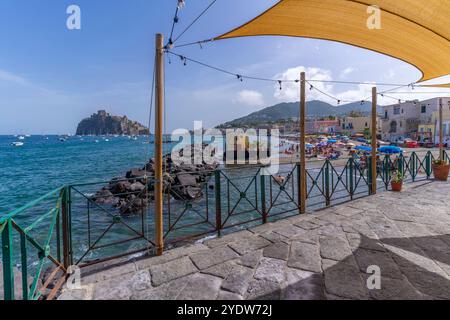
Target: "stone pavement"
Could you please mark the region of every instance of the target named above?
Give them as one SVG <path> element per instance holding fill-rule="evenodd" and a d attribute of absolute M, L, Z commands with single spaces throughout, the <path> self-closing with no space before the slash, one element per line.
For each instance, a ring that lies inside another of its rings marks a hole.
<path fill-rule="evenodd" d="M 82 290 L 64 290 L 59 299 L 138 299 L 142 300 L 165 299 L 287 299 L 291 300 L 314 299 L 450 299 L 450 183 L 426 182 L 407 185 L 407 190 L 401 193 L 385 192 L 311 214 L 298 216 L 189 246 L 168 251 L 163 256 L 138 260 L 94 274 L 82 277 Z M 368 267 L 375 265 L 381 269 L 381 289 L 367 289 Z"/>

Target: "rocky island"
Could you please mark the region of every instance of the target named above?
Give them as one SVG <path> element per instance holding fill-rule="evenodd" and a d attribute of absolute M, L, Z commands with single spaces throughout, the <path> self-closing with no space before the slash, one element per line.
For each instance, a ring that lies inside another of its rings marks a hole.
<path fill-rule="evenodd" d="M 111 115 L 104 110 L 101 110 L 95 113 L 90 117 L 83 120 L 79 123 L 77 128 L 76 135 L 145 135 L 149 134 L 149 129 L 143 125 L 135 121 L 130 120 L 125 116 L 115 116 Z"/>

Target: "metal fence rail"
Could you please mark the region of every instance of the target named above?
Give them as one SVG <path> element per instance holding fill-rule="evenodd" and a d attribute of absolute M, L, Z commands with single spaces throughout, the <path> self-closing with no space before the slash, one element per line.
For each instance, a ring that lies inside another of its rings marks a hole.
<path fill-rule="evenodd" d="M 106 186 L 111 187 L 109 181 L 72 185 L 59 188 L 36 200 L 0 218 L 0 232 L 2 244 L 1 270 L 3 275 L 3 286 L 0 290 L 0 298 L 11 300 L 17 299 L 30 300 L 53 298 L 64 281 L 69 267 L 73 265 L 82 267 L 142 252 L 153 253 L 155 248 L 154 242 L 155 230 L 152 196 L 154 185 L 153 180 L 147 177 L 117 180 L 113 183 L 132 183 L 139 181 L 144 188 L 137 190 L 103 194 L 97 192 Z M 302 183 L 299 164 L 282 167 L 277 175 L 264 175 L 264 169 L 259 167 L 239 168 L 229 168 L 206 172 L 189 173 L 198 183 L 194 186 L 183 186 L 164 183 L 164 243 L 169 248 L 196 239 L 212 235 L 216 236 L 298 214 L 301 207 L 300 187 Z M 343 165 L 336 167 L 332 161 L 326 161 L 318 168 L 306 169 L 307 206 L 310 211 L 371 195 L 370 156 L 366 162 L 351 158 Z M 411 182 L 430 179 L 433 173 L 432 161 L 436 158 L 430 151 L 422 158 L 413 152 L 410 156 L 382 156 L 377 159 L 377 188 L 389 190 L 392 176 L 396 170 L 406 175 Z M 450 160 L 446 152 L 445 159 Z"/>

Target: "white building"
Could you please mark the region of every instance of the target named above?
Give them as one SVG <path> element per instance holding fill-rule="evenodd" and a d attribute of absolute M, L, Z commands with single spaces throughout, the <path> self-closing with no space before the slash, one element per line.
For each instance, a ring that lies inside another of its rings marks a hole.
<path fill-rule="evenodd" d="M 433 120 L 433 113 L 438 112 L 440 98 L 434 98 L 429 100 L 421 101 L 415 100 L 383 107 L 382 134 L 383 139 L 393 142 L 406 138 L 416 139 L 419 133 L 418 130 L 420 125 L 435 124 Z M 442 98 L 444 109 L 448 111 L 450 104 L 450 98 Z"/>

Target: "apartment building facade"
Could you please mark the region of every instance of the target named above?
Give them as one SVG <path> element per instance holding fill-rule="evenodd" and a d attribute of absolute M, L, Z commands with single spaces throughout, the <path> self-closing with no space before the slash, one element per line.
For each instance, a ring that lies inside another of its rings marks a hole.
<path fill-rule="evenodd" d="M 422 101 L 417 100 L 385 106 L 383 107 L 382 128 L 382 138 L 388 141 L 394 142 L 408 138 L 419 140 L 432 136 L 435 140 L 438 119 L 438 115 L 440 99 L 442 99 L 443 107 L 444 112 L 450 111 L 450 98 L 435 98 Z"/>

